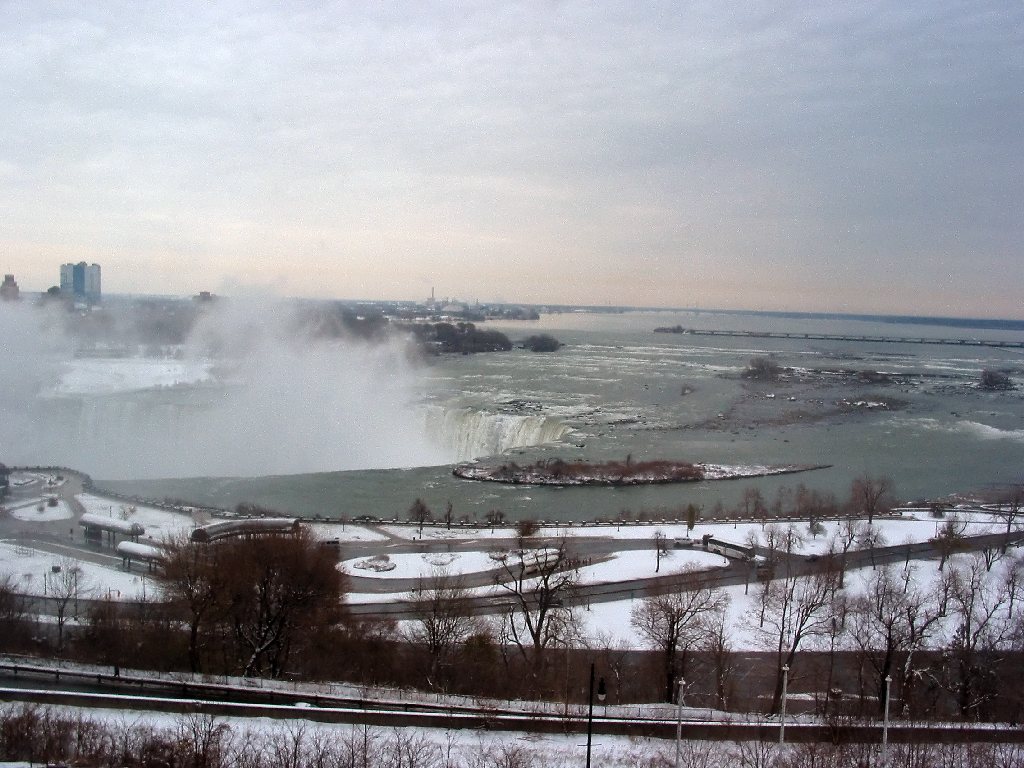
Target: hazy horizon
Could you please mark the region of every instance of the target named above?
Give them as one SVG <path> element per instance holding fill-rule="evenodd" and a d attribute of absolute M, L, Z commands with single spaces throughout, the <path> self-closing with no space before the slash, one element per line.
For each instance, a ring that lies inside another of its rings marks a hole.
<path fill-rule="evenodd" d="M 918 321 L 935 321 L 941 324 L 949 324 L 940 321 L 1024 324 L 1024 316 L 1019 318 L 996 315 L 949 314 L 945 315 L 923 314 L 911 314 L 896 312 L 817 311 L 782 308 L 776 309 L 762 309 L 742 306 L 722 307 L 595 304 L 567 304 L 555 302 L 521 302 L 511 298 L 491 302 L 455 296 L 436 298 L 465 304 L 471 308 L 476 304 L 485 305 L 568 308 L 600 311 L 675 312 L 715 314 L 737 314 L 774 316 L 827 317 L 890 319 L 902 319 Z M 249 301 L 257 296 L 274 302 L 285 301 L 335 302 L 346 304 L 423 304 L 425 298 L 400 298 L 390 299 L 342 296 L 283 295 L 261 292 L 243 291 L 239 294 L 212 294 L 216 299 Z M 188 301 L 195 298 L 195 294 L 155 293 L 140 291 L 127 293 L 104 293 L 104 298 L 120 300 L 155 299 Z M 26 291 L 22 288 L 22 293 L 42 293 L 46 291 Z"/>

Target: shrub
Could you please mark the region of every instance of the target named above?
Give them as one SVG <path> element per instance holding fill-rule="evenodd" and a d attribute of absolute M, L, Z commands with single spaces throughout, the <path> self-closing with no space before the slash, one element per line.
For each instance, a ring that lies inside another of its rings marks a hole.
<path fill-rule="evenodd" d="M 535 352 L 550 352 L 557 351 L 562 345 L 557 339 L 547 334 L 541 334 L 539 335 L 533 335 L 524 340 L 522 344 L 522 348 Z"/>
<path fill-rule="evenodd" d="M 773 380 L 777 378 L 781 369 L 773 359 L 769 357 L 758 356 L 753 358 L 748 362 L 748 366 L 742 375 L 746 378 L 758 380 Z"/>
<path fill-rule="evenodd" d="M 1014 384 L 1008 375 L 1005 373 L 991 369 L 984 369 L 981 374 L 979 384 L 980 388 L 985 390 L 996 391 L 1009 390 L 1014 388 Z"/>

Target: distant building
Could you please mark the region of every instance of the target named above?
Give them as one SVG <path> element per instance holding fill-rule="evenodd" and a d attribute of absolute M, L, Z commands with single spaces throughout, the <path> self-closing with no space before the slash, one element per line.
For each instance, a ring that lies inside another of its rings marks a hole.
<path fill-rule="evenodd" d="M 13 274 L 6 274 L 0 287 L 0 299 L 5 300 L 17 300 L 20 296 L 20 292 L 19 287 L 16 281 Z"/>
<path fill-rule="evenodd" d="M 101 297 L 101 268 L 99 264 L 88 264 L 84 261 L 76 264 L 63 264 L 60 268 L 60 287 L 61 293 L 71 296 L 77 300 L 83 300 L 93 303 L 98 302 Z"/>

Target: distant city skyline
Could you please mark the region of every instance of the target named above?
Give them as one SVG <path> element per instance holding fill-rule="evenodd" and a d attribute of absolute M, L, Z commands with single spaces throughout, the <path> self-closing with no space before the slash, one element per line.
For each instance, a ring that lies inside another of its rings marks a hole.
<path fill-rule="evenodd" d="M 23 294 L 49 289 L 61 263 L 102 262 L 105 293 L 188 295 L 261 290 L 296 297 L 423 301 L 431 292 L 468 301 L 886 314 L 1022 319 L 1024 220 L 1024 6 L 992 0 L 960 5 L 917 0 L 890 6 L 864 3 L 698 3 L 525 3 L 462 9 L 431 3 L 280 8 L 272 3 L 75 5 L 47 2 L 0 5 L 6 44 L 0 51 L 0 273 L 15 274 Z"/>

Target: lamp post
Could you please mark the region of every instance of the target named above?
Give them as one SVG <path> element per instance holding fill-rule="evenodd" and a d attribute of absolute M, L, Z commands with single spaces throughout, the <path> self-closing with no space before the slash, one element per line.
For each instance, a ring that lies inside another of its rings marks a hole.
<path fill-rule="evenodd" d="M 683 677 L 677 678 L 677 712 L 676 735 L 675 764 L 675 768 L 679 768 L 681 760 L 681 738 L 682 716 L 682 709 L 685 681 Z"/>
<path fill-rule="evenodd" d="M 884 706 L 883 713 L 882 745 L 881 751 L 881 762 L 883 766 L 888 765 L 888 733 L 890 700 L 891 676 L 887 675 L 884 680 L 885 684 Z"/>
<path fill-rule="evenodd" d="M 786 715 L 786 709 L 788 682 L 789 665 L 783 665 L 782 670 L 783 676 L 780 715 L 779 742 L 781 746 L 784 742 L 784 738 Z"/>
<path fill-rule="evenodd" d="M 594 696 L 595 664 L 591 662 L 590 673 L 588 703 L 587 746 L 586 767 L 590 768 L 591 764 L 592 724 Z M 599 702 L 604 702 L 606 697 L 606 691 L 604 678 L 602 676 L 599 681 L 597 693 Z"/>

